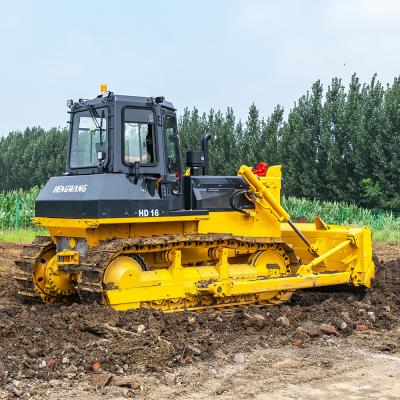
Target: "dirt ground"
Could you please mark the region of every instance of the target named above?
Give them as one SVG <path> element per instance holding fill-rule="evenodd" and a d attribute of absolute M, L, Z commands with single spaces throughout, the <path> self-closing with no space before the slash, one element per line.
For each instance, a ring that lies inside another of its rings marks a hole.
<path fill-rule="evenodd" d="M 347 288 L 334 288 L 323 291 L 300 291 L 285 305 L 263 308 L 250 307 L 220 312 L 162 314 L 158 312 L 142 311 L 117 312 L 100 305 L 49 306 L 42 304 L 25 304 L 16 296 L 12 277 L 13 263 L 22 247 L 10 244 L 0 244 L 0 399 L 121 399 L 125 398 L 162 399 L 336 399 L 340 396 L 347 399 L 400 399 L 400 247 L 397 243 L 375 244 L 374 250 L 377 263 L 377 276 L 375 288 L 365 291 L 353 291 Z"/>

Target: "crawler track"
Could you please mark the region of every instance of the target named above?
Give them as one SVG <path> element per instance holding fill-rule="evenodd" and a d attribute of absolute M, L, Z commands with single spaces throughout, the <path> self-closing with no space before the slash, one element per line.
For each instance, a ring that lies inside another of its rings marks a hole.
<path fill-rule="evenodd" d="M 33 243 L 24 245 L 19 258 L 15 261 L 16 267 L 14 278 L 17 284 L 18 290 L 18 294 L 27 300 L 32 300 L 40 297 L 35 286 L 33 276 L 37 259 L 38 259 L 45 249 L 54 245 L 50 237 L 44 236 L 36 236 L 36 237 Z"/>
<path fill-rule="evenodd" d="M 68 295 L 43 296 L 38 285 L 34 281 L 34 273 L 37 261 L 42 254 L 54 245 L 49 237 L 37 237 L 32 244 L 24 245 L 20 258 L 16 261 L 17 271 L 15 275 L 19 290 L 19 295 L 30 300 L 40 297 L 49 303 L 66 303 L 78 300 L 87 303 L 104 303 L 103 293 L 104 289 L 102 285 L 104 270 L 113 259 L 121 255 L 138 255 L 166 251 L 175 249 L 196 248 L 203 248 L 210 249 L 220 247 L 233 249 L 248 250 L 252 252 L 270 249 L 275 249 L 285 255 L 287 259 L 287 273 L 290 273 L 290 265 L 298 262 L 290 246 L 271 238 L 260 238 L 244 237 L 225 234 L 209 234 L 207 235 L 167 235 L 155 237 L 139 237 L 123 239 L 115 239 L 103 242 L 98 246 L 89 250 L 81 259 L 81 264 L 76 268 L 79 272 L 79 279 L 76 286 L 76 292 Z M 257 295 L 246 295 L 246 297 L 231 298 L 217 302 L 210 298 L 204 299 L 199 298 L 187 304 L 183 304 L 177 308 L 198 309 L 213 307 L 230 307 L 240 304 L 255 304 L 266 305 L 265 301 L 260 302 Z M 267 302 L 271 304 L 277 304 L 287 301 L 291 296 L 293 292 L 280 292 Z M 168 305 L 157 303 L 143 303 L 143 307 L 158 309 L 169 309 Z M 176 304 L 180 299 L 171 299 Z"/>

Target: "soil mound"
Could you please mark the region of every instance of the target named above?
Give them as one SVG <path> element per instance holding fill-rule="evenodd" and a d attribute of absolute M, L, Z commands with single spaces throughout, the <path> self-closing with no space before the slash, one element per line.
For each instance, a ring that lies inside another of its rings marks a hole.
<path fill-rule="evenodd" d="M 327 290 L 301 291 L 296 294 L 289 304 L 264 308 L 248 307 L 220 312 L 211 310 L 199 313 L 184 312 L 169 314 L 145 310 L 118 312 L 101 305 L 85 305 L 59 306 L 40 304 L 20 304 L 12 293 L 10 280 L 5 276 L 1 277 L 2 303 L 0 307 L 0 387 L 9 384 L 14 380 L 33 379 L 47 380 L 62 378 L 77 379 L 94 370 L 100 370 L 116 374 L 159 371 L 179 365 L 212 358 L 220 351 L 227 353 L 252 350 L 259 345 L 272 347 L 291 342 L 298 345 L 309 342 L 314 338 L 326 334 L 341 336 L 351 335 L 355 330 L 374 330 L 389 329 L 399 323 L 400 300 L 398 289 L 400 282 L 400 260 L 387 262 L 377 261 L 377 274 L 375 287 L 370 290 L 351 290 L 347 287 L 331 288 Z"/>

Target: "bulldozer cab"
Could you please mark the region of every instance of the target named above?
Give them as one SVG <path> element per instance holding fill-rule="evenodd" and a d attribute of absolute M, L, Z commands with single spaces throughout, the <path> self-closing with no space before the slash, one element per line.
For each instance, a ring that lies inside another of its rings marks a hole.
<path fill-rule="evenodd" d="M 67 164 L 67 173 L 73 175 L 81 175 L 105 173 L 123 173 L 137 180 L 142 177 L 161 179 L 174 183 L 178 192 L 180 187 L 181 165 L 175 109 L 171 103 L 165 101 L 163 97 L 150 98 L 131 96 L 115 95 L 111 92 L 105 92 L 91 100 L 80 100 L 74 104 L 69 103 L 71 111 L 68 159 Z"/>
<path fill-rule="evenodd" d="M 210 212 L 234 211 L 230 204 L 233 194 L 246 188 L 246 184 L 242 178 L 237 176 L 224 177 L 208 175 L 208 143 L 211 133 L 204 133 L 201 144 L 203 150 L 187 152 L 186 163 L 190 170 L 190 174 L 183 177 L 176 115 L 174 106 L 162 97 L 145 97 L 118 95 L 106 90 L 95 98 L 88 100 L 68 101 L 70 112 L 70 128 L 66 172 L 63 176 L 53 177 L 48 181 L 37 200 L 35 210 L 36 216 L 55 218 L 110 218 L 163 217 L 173 215 L 185 216 L 190 215 L 206 215 Z M 243 196 L 238 200 L 239 207 L 255 207 Z"/>

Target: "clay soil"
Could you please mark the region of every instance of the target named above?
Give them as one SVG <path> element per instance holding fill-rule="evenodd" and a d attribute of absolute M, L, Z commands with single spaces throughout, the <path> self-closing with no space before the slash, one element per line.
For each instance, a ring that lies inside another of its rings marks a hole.
<path fill-rule="evenodd" d="M 100 305 L 51 306 L 38 303 L 25 304 L 17 297 L 12 279 L 13 263 L 22 246 L 10 244 L 0 244 L 0 399 L 120 399 L 124 398 L 159 399 L 336 399 L 340 396 L 347 399 L 400 399 L 400 247 L 397 243 L 375 244 L 377 275 L 374 288 L 366 291 L 338 287 L 322 291 L 300 291 L 285 305 L 263 308 L 247 307 L 234 310 L 168 314 L 146 311 L 117 312 Z"/>

